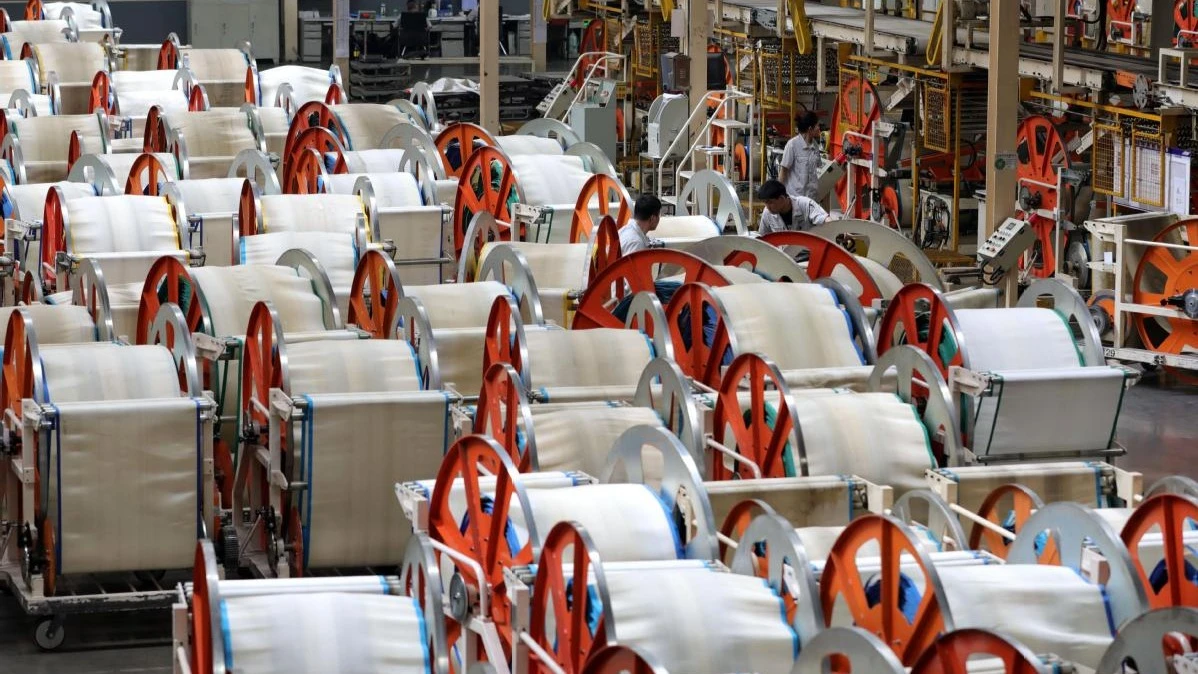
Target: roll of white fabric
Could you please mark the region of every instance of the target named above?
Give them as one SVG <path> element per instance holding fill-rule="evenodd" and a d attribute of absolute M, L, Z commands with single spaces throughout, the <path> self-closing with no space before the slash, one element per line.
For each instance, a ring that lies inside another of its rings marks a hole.
<path fill-rule="evenodd" d="M 87 42 L 52 42 L 48 43 L 34 43 L 32 48 L 39 70 L 39 81 L 47 83 L 49 72 L 57 73 L 60 83 L 65 84 L 77 83 L 90 85 L 97 71 L 108 70 L 107 55 L 103 46 L 97 43 Z"/>
<path fill-rule="evenodd" d="M 638 330 L 602 329 L 571 331 L 552 329 L 530 329 L 525 332 L 529 357 L 532 362 L 528 366 L 531 378 L 529 385 L 534 389 L 544 387 L 586 387 L 635 386 L 648 363 L 654 356 L 650 340 Z"/>
<path fill-rule="evenodd" d="M 438 203 L 451 205 L 455 203 L 458 184 L 458 179 L 439 179 L 435 181 L 436 189 L 436 195 Z"/>
<path fill-rule="evenodd" d="M 174 89 L 175 80 L 177 76 L 177 71 L 171 70 L 129 71 L 121 70 L 112 72 L 110 76 L 113 89 L 119 92 L 160 92 Z M 179 89 L 181 97 L 183 93 Z"/>
<path fill-rule="evenodd" d="M 290 85 L 295 102 L 300 105 L 312 101 L 323 101 L 329 89 L 331 82 L 328 70 L 295 65 L 282 65 L 258 72 L 258 87 L 260 106 L 265 107 L 275 107 L 278 87 L 285 82 Z"/>
<path fill-rule="evenodd" d="M 149 196 L 117 195 L 104 197 L 90 196 L 67 200 L 65 206 L 67 217 L 67 250 L 78 257 L 93 253 L 110 253 L 158 251 L 165 252 L 180 250 L 181 244 L 180 233 L 171 209 L 165 198 Z"/>
<path fill-rule="evenodd" d="M 589 268 L 590 248 L 589 244 L 510 242 L 494 242 L 485 244 L 480 255 L 480 269 L 494 249 L 501 246 L 515 249 L 523 253 L 539 289 L 554 288 L 575 290 L 585 288 Z"/>
<path fill-rule="evenodd" d="M 571 212 L 584 185 L 593 175 L 584 168 L 581 158 L 541 153 L 537 154 L 516 155 L 509 157 L 524 196 L 524 202 L 530 205 L 557 205 Z"/>
<path fill-rule="evenodd" d="M 2 35 L 6 60 L 20 62 L 23 49 L 26 43 L 32 44 L 67 43 L 67 38 L 64 32 L 68 27 L 66 22 L 62 20 L 20 21 L 10 21 L 11 31 Z"/>
<path fill-rule="evenodd" d="M 680 558 L 681 542 L 663 503 L 649 488 L 641 484 L 606 484 L 602 485 L 585 485 L 568 489 L 531 490 L 527 493 L 537 533 L 543 540 L 557 523 L 571 521 L 579 523 L 589 534 L 604 562 L 671 560 Z M 515 500 L 510 516 L 517 520 L 523 517 Z"/>
<path fill-rule="evenodd" d="M 793 398 L 811 475 L 853 474 L 877 484 L 886 484 L 894 488 L 896 497 L 914 489 L 926 489 L 925 471 L 937 467 L 926 431 L 915 410 L 891 393 L 867 393 L 853 394 L 830 392 L 826 395 L 797 396 Z M 876 451 L 880 447 L 887 447 L 885 452 Z"/>
<path fill-rule="evenodd" d="M 30 222 L 42 222 L 47 194 L 52 187 L 58 187 L 69 200 L 85 197 L 91 197 L 96 195 L 95 188 L 89 183 L 60 181 L 52 183 L 9 184 L 5 186 L 5 194 L 6 200 L 11 206 L 11 211 L 6 216 Z"/>
<path fill-rule="evenodd" d="M 1102 588 L 1084 580 L 1072 568 L 1046 565 L 992 565 L 972 568 L 938 568 L 939 573 L 956 628 L 974 627 L 999 631 L 1023 643 L 1034 653 L 1052 653 L 1086 667 L 1095 668 L 1112 641 L 1115 628 L 1110 622 L 1109 612 Z"/>
<path fill-rule="evenodd" d="M 265 138 L 268 153 L 283 156 L 286 149 L 286 140 L 290 123 L 285 110 L 281 108 L 263 107 L 256 110 Z"/>
<path fill-rule="evenodd" d="M 422 387 L 413 348 L 404 340 L 340 340 L 314 341 L 288 345 L 287 350 L 291 395 L 417 391 Z"/>
<path fill-rule="evenodd" d="M 1082 365 L 1080 354 L 1074 342 L 1071 331 L 1062 316 L 1051 309 L 1031 308 L 1009 308 L 1011 309 L 979 310 L 963 309 L 955 312 L 962 333 L 967 341 L 966 346 L 970 368 L 976 371 L 994 371 L 1078 367 Z"/>
<path fill-rule="evenodd" d="M 325 177 L 328 192 L 344 195 L 353 194 L 355 186 L 362 177 L 368 178 L 373 189 L 377 206 L 386 208 L 423 205 L 423 198 L 419 184 L 413 174 L 393 171 L 387 173 L 375 172 L 340 174 L 329 175 Z"/>
<path fill-rule="evenodd" d="M 843 388 L 854 391 L 863 392 L 871 391 L 870 380 L 874 370 L 873 366 L 864 365 L 856 366 L 794 370 L 787 370 L 782 373 L 787 385 L 794 391 L 813 388 Z M 893 371 L 883 378 L 882 390 L 892 392 L 896 390 L 897 378 Z"/>
<path fill-rule="evenodd" d="M 63 11 L 69 7 L 73 14 L 76 26 L 81 30 L 91 30 L 104 28 L 103 23 L 103 15 L 89 3 L 71 2 L 50 2 L 42 4 L 43 20 L 61 20 Z"/>
<path fill-rule="evenodd" d="M 532 405 L 534 438 L 536 442 L 539 470 L 576 470 L 595 476 L 602 475 L 614 443 L 624 431 L 639 425 L 662 426 L 662 420 L 653 409 L 644 407 L 629 407 L 601 405 L 564 406 L 548 411 L 540 411 L 541 405 Z M 645 460 L 657 465 L 644 467 L 647 474 L 660 476 L 660 457 Z"/>
<path fill-rule="evenodd" d="M 95 325 L 87 309 L 80 306 L 55 306 L 47 304 L 34 304 L 21 307 L 0 307 L 0 345 L 6 336 L 11 315 L 19 309 L 32 320 L 39 345 L 65 344 L 94 342 L 97 338 Z"/>
<path fill-rule="evenodd" d="M 351 235 L 356 233 L 360 217 L 364 223 L 365 214 L 361 199 L 353 195 L 325 194 L 309 194 L 305 195 L 265 195 L 261 197 L 262 231 L 266 233 L 281 232 L 328 232 Z"/>
<path fill-rule="evenodd" d="M 764 277 L 746 268 L 726 265 L 713 265 L 717 271 L 718 271 L 733 284 L 756 284 L 769 282 Z"/>
<path fill-rule="evenodd" d="M 368 150 L 346 151 L 343 156 L 351 174 L 370 173 L 385 173 L 398 171 L 404 150 L 400 149 L 366 149 Z"/>
<path fill-rule="evenodd" d="M 397 108 L 384 104 L 355 103 L 329 106 L 348 136 L 347 150 L 361 151 L 379 148 L 383 138 L 392 128 L 401 123 L 408 123 L 407 117 Z"/>
<path fill-rule="evenodd" d="M 244 182 L 243 178 L 210 178 L 208 179 L 194 179 L 178 181 L 174 183 L 179 190 L 189 214 L 237 213 L 239 206 L 240 195 Z"/>
<path fill-rule="evenodd" d="M 492 281 L 464 284 L 407 286 L 404 289 L 405 295 L 414 297 L 420 300 L 426 310 L 429 321 L 433 329 L 485 327 L 493 304 L 496 298 L 511 295 L 511 291 L 501 283 Z"/>
<path fill-rule="evenodd" d="M 421 674 L 430 671 L 430 656 L 426 647 L 424 619 L 417 601 L 404 596 L 331 593 L 251 596 L 225 600 L 221 605 L 226 645 L 226 666 L 228 670 L 248 674 L 271 674 L 282 671 L 298 674 L 347 674 L 361 672 L 394 672 L 398 674 Z"/>
<path fill-rule="evenodd" d="M 472 395 L 481 390 L 483 373 L 483 355 L 486 342 L 486 327 L 460 327 L 458 328 L 434 328 L 434 336 L 442 388 L 452 387 L 465 395 Z"/>
<path fill-rule="evenodd" d="M 92 155 L 111 169 L 120 187 L 123 188 L 133 165 L 141 153 L 128 152 Z M 165 170 L 173 176 L 178 175 L 177 163 L 174 155 L 167 153 L 154 153 L 154 157 L 160 162 Z"/>
<path fill-rule="evenodd" d="M 789 674 L 798 652 L 798 636 L 785 620 L 785 609 L 781 599 L 760 578 L 699 568 L 676 569 L 662 572 L 620 571 L 618 565 L 605 564 L 604 568 L 610 596 L 614 625 L 608 626 L 609 638 L 651 654 L 669 670 L 694 674 L 726 674 L 730 672 L 756 672 L 760 674 Z"/>
<path fill-rule="evenodd" d="M 523 473 L 514 477 L 521 487 L 529 492 L 541 490 L 569 490 L 576 487 L 578 483 L 574 476 L 565 473 L 553 472 L 539 472 L 535 473 Z M 462 522 L 466 516 L 466 489 L 463 480 L 458 477 L 449 487 L 450 491 L 447 498 L 451 515 L 454 521 Z M 509 510 L 509 520 L 517 541 L 521 546 L 529 540 L 524 516 L 520 513 L 518 502 L 513 502 L 516 517 Z M 494 498 L 497 479 L 493 476 L 480 476 L 478 480 L 480 495 Z M 431 495 L 437 485 L 434 479 L 417 481 Z"/>
<path fill-rule="evenodd" d="M 157 106 L 167 115 L 177 115 L 188 111 L 189 101 L 181 90 L 164 89 L 143 91 L 133 90 L 117 90 L 115 96 L 118 110 L 121 116 L 135 119 L 134 130 L 140 127 L 144 134 L 144 119 L 148 116 L 150 108 Z"/>
<path fill-rule="evenodd" d="M 311 282 L 289 267 L 257 265 L 240 265 L 232 267 L 201 267 L 190 270 L 201 292 L 212 323 L 214 336 L 222 337 L 244 335 L 251 311 L 258 301 L 269 301 L 277 312 L 287 332 L 312 332 L 325 330 L 323 303 L 313 292 Z"/>
<path fill-rule="evenodd" d="M 176 368 L 169 351 L 159 346 L 128 346 L 108 342 L 98 343 L 47 346 L 41 350 L 48 402 L 56 404 L 62 403 L 170 398 L 181 396 Z"/>
<path fill-rule="evenodd" d="M 257 142 L 248 124 L 245 113 L 236 108 L 214 109 L 204 111 L 180 113 L 166 116 L 170 125 L 182 135 L 186 142 L 192 178 L 225 178 L 233 158 L 242 150 L 257 149 Z"/>
<path fill-rule="evenodd" d="M 200 49 L 186 47 L 181 50 L 181 57 L 185 57 L 188 66 L 198 80 L 206 86 L 210 82 L 236 82 L 244 86 L 245 74 L 249 64 L 246 55 L 238 49 L 220 49 L 204 48 Z"/>
<path fill-rule="evenodd" d="M 499 136 L 495 138 L 499 148 L 510 157 L 525 155 L 530 156 L 563 155 L 564 151 L 559 142 L 551 138 L 546 138 L 523 134 Z"/>
<path fill-rule="evenodd" d="M 848 318 L 828 289 L 815 284 L 795 283 L 773 283 L 729 286 L 711 289 L 713 294 L 724 304 L 728 329 L 735 335 L 738 353 L 758 352 L 767 355 L 784 371 L 814 368 L 860 366 L 865 362 L 851 339 Z"/>
<path fill-rule="evenodd" d="M 19 90 L 34 92 L 37 88 L 32 69 L 29 63 L 23 60 L 5 60 L 0 62 L 0 96 L 6 101 L 14 91 Z"/>
<path fill-rule="evenodd" d="M 55 114 L 54 105 L 49 95 L 30 93 L 28 97 L 31 107 L 36 111 L 39 116 L 51 116 Z M 9 107 L 13 107 L 10 97 L 16 93 L 12 92 L 9 97 Z"/>
<path fill-rule="evenodd" d="M 394 484 L 435 477 L 452 435 L 452 420 L 447 396 L 438 391 L 426 392 L 304 395 L 308 406 L 304 416 L 303 435 L 307 464 L 302 471 L 308 486 L 299 504 L 309 531 L 304 547 L 308 566 L 312 568 L 395 565 L 402 562 L 411 527 L 401 509 L 394 506 Z M 365 343 L 396 343 L 392 340 L 370 340 Z"/>
<path fill-rule="evenodd" d="M 51 115 L 9 120 L 10 132 L 19 139 L 24 157 L 28 183 L 48 183 L 66 179 L 71 133 L 77 132 L 86 147 L 97 147 L 104 132 L 95 115 Z"/>
<path fill-rule="evenodd" d="M 58 496 L 50 498 L 61 553 L 57 561 L 59 573 L 77 573 L 190 568 L 194 559 L 195 541 L 199 533 L 201 501 L 199 465 L 202 424 L 197 400 L 179 397 L 173 367 L 167 375 L 177 389 L 173 398 L 56 404 L 58 416 L 51 463 L 58 468 L 53 484 Z M 119 350 L 159 351 L 165 354 L 164 347 L 115 347 Z M 93 374 L 124 376 L 110 370 Z"/>
<path fill-rule="evenodd" d="M 661 218 L 657 227 L 652 234 L 655 238 L 664 240 L 679 239 L 698 240 L 720 235 L 721 231 L 710 218 L 703 216 L 667 216 Z"/>
<path fill-rule="evenodd" d="M 348 301 L 358 260 L 358 249 L 351 235 L 327 232 L 299 232 L 287 231 L 248 236 L 240 238 L 240 265 L 273 265 L 287 250 L 300 249 L 310 252 L 322 265 L 339 300 Z"/>

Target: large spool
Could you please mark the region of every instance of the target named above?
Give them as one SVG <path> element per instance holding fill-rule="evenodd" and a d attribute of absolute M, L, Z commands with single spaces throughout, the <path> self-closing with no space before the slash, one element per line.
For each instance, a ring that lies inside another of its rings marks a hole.
<path fill-rule="evenodd" d="M 716 268 L 696 256 L 680 251 L 664 249 L 640 251 L 621 257 L 616 263 L 609 266 L 592 279 L 579 302 L 572 324 L 573 329 L 606 328 L 623 326 L 623 321 L 615 313 L 621 300 L 631 301 L 632 297 L 641 292 L 657 293 L 657 271 L 668 265 L 681 271 L 680 283 L 701 283 L 711 286 L 727 285 L 731 281 Z"/>
<path fill-rule="evenodd" d="M 876 152 L 870 137 L 874 123 L 880 118 L 882 106 L 874 85 L 860 76 L 848 79 L 840 89 L 834 110 L 830 136 L 829 156 L 838 161 L 866 158 Z M 858 219 L 866 219 L 869 215 L 868 200 L 872 179 L 867 170 L 852 165 L 836 184 L 836 193 L 841 209 L 847 216 Z"/>

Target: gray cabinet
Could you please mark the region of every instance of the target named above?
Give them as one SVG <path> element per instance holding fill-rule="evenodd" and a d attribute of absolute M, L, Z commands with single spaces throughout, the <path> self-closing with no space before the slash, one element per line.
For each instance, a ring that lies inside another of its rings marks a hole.
<path fill-rule="evenodd" d="M 279 20 L 279 6 L 277 0 L 189 0 L 190 32 L 189 43 L 198 48 L 236 48 L 248 40 L 253 46 L 255 58 L 279 61 L 280 55 Z"/>

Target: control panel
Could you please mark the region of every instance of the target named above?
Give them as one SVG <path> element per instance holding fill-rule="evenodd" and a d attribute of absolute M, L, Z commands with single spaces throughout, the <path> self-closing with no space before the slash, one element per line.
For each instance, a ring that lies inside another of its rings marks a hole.
<path fill-rule="evenodd" d="M 980 266 L 992 275 L 1004 273 L 1014 267 L 1025 250 L 1031 246 L 1037 238 L 1029 222 L 1014 218 L 1007 218 L 1003 223 L 977 250 L 977 260 Z"/>

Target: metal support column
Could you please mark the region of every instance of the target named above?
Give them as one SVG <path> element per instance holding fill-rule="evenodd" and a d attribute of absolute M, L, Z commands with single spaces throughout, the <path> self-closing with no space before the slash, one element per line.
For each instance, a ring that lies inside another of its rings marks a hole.
<path fill-rule="evenodd" d="M 1016 203 L 1016 137 L 1019 97 L 1019 75 L 1018 71 L 1020 39 L 1019 0 L 991 0 L 990 12 L 987 96 L 986 212 L 987 216 L 979 241 L 989 238 L 1014 211 Z M 1016 299 L 1017 276 L 1009 273 L 1004 283 L 1004 301 L 1007 306 L 1013 306 Z"/>
<path fill-rule="evenodd" d="M 551 5 L 552 0 L 531 0 L 530 32 L 531 40 L 531 54 L 533 61 L 532 72 L 545 72 L 547 63 L 546 50 L 547 22 L 545 18 L 545 7 Z"/>
<path fill-rule="evenodd" d="M 293 62 L 299 60 L 298 49 L 298 11 L 297 0 L 281 0 L 281 10 L 283 25 L 283 56 L 284 60 Z"/>
<path fill-rule="evenodd" d="M 349 94 L 350 82 L 350 66 L 352 27 L 349 20 L 350 14 L 350 0 L 333 0 L 332 7 L 334 20 L 333 25 L 333 34 L 334 54 L 333 63 L 339 67 L 342 73 L 345 92 Z"/>
<path fill-rule="evenodd" d="M 1053 92 L 1059 94 L 1063 93 L 1064 51 L 1066 4 L 1067 0 L 1055 0 L 1053 7 L 1054 20 L 1052 42 L 1052 56 Z"/>
<path fill-rule="evenodd" d="M 499 29 L 500 25 L 499 2 L 479 2 L 480 75 L 479 80 L 480 112 L 480 125 L 493 134 L 500 134 L 499 95 Z"/>
<path fill-rule="evenodd" d="M 689 103 L 692 108 L 704 100 L 707 92 L 707 51 L 708 37 L 712 33 L 709 18 L 708 0 L 686 0 L 687 38 L 684 50 L 690 62 L 690 92 Z M 706 121 L 702 116 L 692 122 L 690 131 L 692 139 L 697 137 Z"/>

